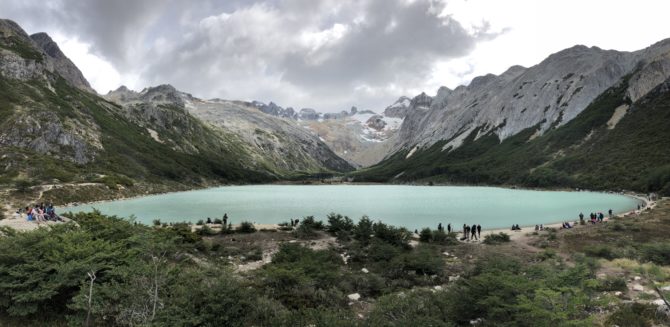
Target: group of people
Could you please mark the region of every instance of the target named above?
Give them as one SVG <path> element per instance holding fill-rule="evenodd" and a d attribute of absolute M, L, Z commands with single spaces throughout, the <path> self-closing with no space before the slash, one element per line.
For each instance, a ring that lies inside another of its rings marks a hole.
<path fill-rule="evenodd" d="M 463 228 L 463 237 L 460 238 L 461 241 L 470 240 L 477 240 L 481 238 L 481 225 L 475 224 L 474 223 L 471 227 L 464 223 Z M 446 228 L 446 233 L 457 232 L 453 230 L 451 224 L 449 223 Z M 443 226 L 440 222 L 437 227 L 437 231 L 445 232 L 445 228 Z M 419 234 L 418 230 L 415 230 L 415 234 Z"/>
<path fill-rule="evenodd" d="M 605 221 L 605 215 L 601 212 L 593 213 L 593 212 L 589 214 L 590 222 L 593 224 Z M 584 214 L 580 212 L 579 216 L 580 222 L 584 221 Z M 609 209 L 608 212 L 609 218 L 611 218 L 613 214 L 613 213 L 612 209 Z"/>
<path fill-rule="evenodd" d="M 463 226 L 463 232 L 464 236 L 460 239 L 463 240 L 477 240 L 481 239 L 481 225 L 477 224 L 473 224 L 472 226 L 467 226 L 469 225 L 465 224 Z"/>
<path fill-rule="evenodd" d="M 57 215 L 55 211 L 55 207 L 51 203 L 46 205 L 44 203 L 40 203 L 33 206 L 28 206 L 23 209 L 18 209 L 15 213 L 21 217 L 24 213 L 26 216 L 26 221 L 34 221 L 38 223 L 42 222 L 53 221 L 63 221 L 62 218 Z"/>

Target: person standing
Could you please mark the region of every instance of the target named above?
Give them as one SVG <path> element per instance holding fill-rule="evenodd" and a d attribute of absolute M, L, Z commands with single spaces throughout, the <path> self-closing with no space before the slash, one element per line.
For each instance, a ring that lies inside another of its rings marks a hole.
<path fill-rule="evenodd" d="M 612 218 L 613 212 L 611 208 L 608 210 L 609 216 L 609 218 Z"/>
<path fill-rule="evenodd" d="M 221 225 L 226 226 L 227 224 L 228 218 L 227 213 L 224 213 L 223 220 L 223 224 Z"/>
<path fill-rule="evenodd" d="M 481 239 L 481 225 L 477 224 L 477 230 L 478 238 Z"/>
<path fill-rule="evenodd" d="M 451 233 L 452 229 L 451 231 L 451 225 L 452 224 L 448 223 L 447 228 L 448 233 Z"/>
<path fill-rule="evenodd" d="M 474 223 L 471 228 L 471 239 L 477 240 L 477 231 L 476 226 Z"/>

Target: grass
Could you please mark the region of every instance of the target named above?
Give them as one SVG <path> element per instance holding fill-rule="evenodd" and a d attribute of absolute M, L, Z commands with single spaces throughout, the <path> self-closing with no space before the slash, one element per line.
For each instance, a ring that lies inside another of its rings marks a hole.
<path fill-rule="evenodd" d="M 13 35 L 8 37 L 4 37 L 0 42 L 0 48 L 15 52 L 17 54 L 23 58 L 26 59 L 34 60 L 40 63 L 44 61 L 44 55 L 33 46 L 22 39 Z"/>

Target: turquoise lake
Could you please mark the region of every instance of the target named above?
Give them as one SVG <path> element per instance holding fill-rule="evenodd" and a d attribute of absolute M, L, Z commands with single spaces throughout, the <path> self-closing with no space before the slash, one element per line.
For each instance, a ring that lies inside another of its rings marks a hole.
<path fill-rule="evenodd" d="M 310 215 L 323 219 L 331 212 L 341 213 L 357 221 L 362 215 L 368 215 L 371 219 L 412 229 L 426 227 L 435 228 L 438 223 L 460 226 L 464 224 L 479 224 L 486 228 L 508 227 L 513 224 L 526 225 L 543 224 L 577 219 L 579 213 L 601 212 L 606 213 L 610 208 L 616 213 L 633 210 L 640 201 L 627 196 L 592 192 L 535 191 L 488 187 L 378 185 L 252 185 L 248 186 L 230 186 L 158 195 L 65 208 L 60 208 L 59 212 L 99 210 L 103 213 L 123 217 L 135 216 L 137 221 L 147 224 L 158 218 L 163 222 L 194 221 L 208 218 L 221 218 L 226 212 L 233 225 L 245 220 L 257 223 L 278 223 Z"/>

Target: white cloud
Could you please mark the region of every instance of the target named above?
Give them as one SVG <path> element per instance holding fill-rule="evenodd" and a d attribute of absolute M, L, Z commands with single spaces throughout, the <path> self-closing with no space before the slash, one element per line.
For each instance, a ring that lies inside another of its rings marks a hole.
<path fill-rule="evenodd" d="M 139 77 L 135 75 L 121 75 L 110 62 L 92 53 L 90 44 L 84 43 L 75 38 L 69 38 L 59 33 L 57 33 L 51 36 L 66 56 L 75 63 L 94 89 L 99 93 L 103 94 L 118 87 L 122 82 L 131 88 L 137 88 L 140 81 Z"/>

